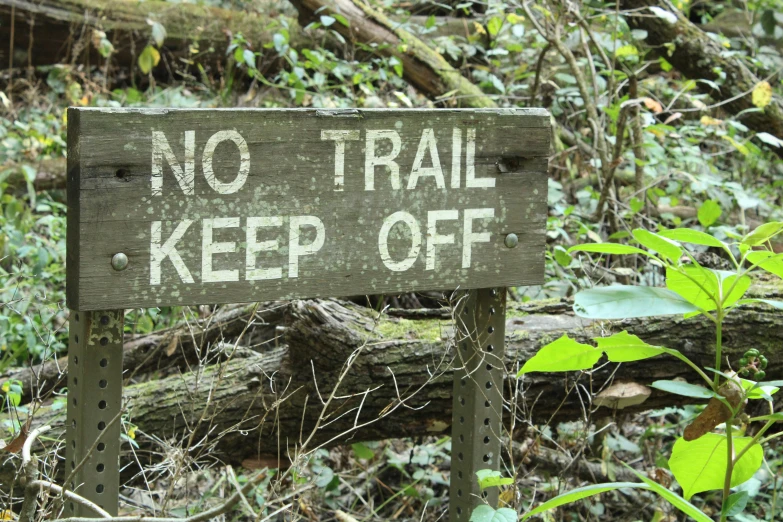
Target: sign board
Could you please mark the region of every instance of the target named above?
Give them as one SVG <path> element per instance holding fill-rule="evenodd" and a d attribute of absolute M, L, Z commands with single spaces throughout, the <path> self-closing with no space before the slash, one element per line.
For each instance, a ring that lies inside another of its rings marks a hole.
<path fill-rule="evenodd" d="M 95 310 L 405 292 L 441 289 L 517 286 L 542 283 L 548 184 L 546 171 L 550 140 L 549 114 L 541 109 L 427 110 L 203 109 L 199 110 L 71 108 L 68 113 L 68 187 L 67 302 L 72 310 Z"/>

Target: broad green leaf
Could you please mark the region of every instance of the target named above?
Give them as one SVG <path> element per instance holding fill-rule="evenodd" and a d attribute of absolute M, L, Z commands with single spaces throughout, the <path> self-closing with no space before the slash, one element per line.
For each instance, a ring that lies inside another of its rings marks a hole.
<path fill-rule="evenodd" d="M 727 440 L 725 435 L 714 433 L 708 433 L 697 439 L 689 442 L 680 437 L 674 445 L 669 463 L 669 467 L 682 488 L 685 499 L 690 499 L 693 495 L 704 491 L 719 490 L 723 488 L 725 475 L 727 467 Z M 731 486 L 734 487 L 747 481 L 761 466 L 763 455 L 762 447 L 758 444 L 754 444 L 736 464 L 731 477 Z M 751 437 L 734 437 L 733 442 L 735 456 L 753 441 Z"/>
<path fill-rule="evenodd" d="M 632 232 L 634 238 L 641 244 L 647 248 L 656 252 L 667 259 L 674 264 L 679 264 L 679 259 L 683 253 L 682 248 L 675 242 L 644 229 L 635 229 Z"/>
<path fill-rule="evenodd" d="M 708 399 L 715 396 L 714 392 L 704 387 L 685 382 L 669 380 L 659 380 L 652 383 L 651 387 L 674 394 L 694 398 Z"/>
<path fill-rule="evenodd" d="M 663 315 L 692 313 L 699 311 L 696 307 L 677 294 L 665 288 L 642 286 L 615 285 L 581 291 L 576 294 L 574 301 L 573 309 L 578 316 L 594 319 L 619 319 Z"/>
<path fill-rule="evenodd" d="M 697 216 L 700 224 L 706 228 L 715 223 L 721 215 L 722 211 L 718 203 L 713 200 L 707 200 L 699 207 Z"/>
<path fill-rule="evenodd" d="M 748 399 L 752 399 L 757 400 L 761 399 L 770 400 L 772 395 L 773 395 L 779 391 L 778 387 L 765 383 L 760 383 L 747 379 L 740 378 L 740 384 L 745 391 L 750 390 L 748 394 Z"/>
<path fill-rule="evenodd" d="M 143 74 L 147 74 L 160 62 L 160 54 L 156 48 L 150 45 L 147 45 L 140 54 L 137 60 L 138 66 Z"/>
<path fill-rule="evenodd" d="M 369 460 L 373 459 L 375 455 L 373 451 L 363 443 L 355 443 L 351 445 L 355 455 L 357 459 Z"/>
<path fill-rule="evenodd" d="M 616 482 L 612 483 L 596 484 L 574 489 L 555 497 L 526 513 L 520 519 L 521 522 L 533 516 L 558 507 L 563 505 L 570 504 L 582 499 L 609 491 L 628 488 L 643 489 L 650 489 L 646 484 L 630 482 Z"/>
<path fill-rule="evenodd" d="M 623 464 L 646 484 L 653 491 L 659 495 L 675 507 L 698 522 L 713 522 L 712 519 L 695 506 L 672 491 L 658 483 L 650 479 L 641 473 L 626 464 Z"/>
<path fill-rule="evenodd" d="M 766 251 L 754 251 L 747 254 L 746 258 L 750 263 L 783 279 L 783 254 L 776 254 Z"/>
<path fill-rule="evenodd" d="M 768 305 L 779 309 L 783 309 L 783 301 L 780 301 L 764 299 L 751 298 L 749 299 L 743 299 L 738 302 L 740 305 L 752 303 L 760 303 Z"/>
<path fill-rule="evenodd" d="M 331 482 L 335 477 L 334 471 L 328 466 L 323 466 L 316 470 L 314 470 L 316 474 L 314 478 L 314 482 L 317 487 L 322 488 L 326 488 Z"/>
<path fill-rule="evenodd" d="M 628 334 L 625 330 L 609 337 L 599 338 L 595 338 L 598 348 L 603 351 L 611 362 L 630 362 L 645 359 L 659 355 L 666 352 L 664 348 L 647 344 L 635 335 Z"/>
<path fill-rule="evenodd" d="M 577 245 L 568 249 L 568 253 L 578 252 L 599 253 L 624 255 L 627 254 L 639 254 L 649 256 L 651 255 L 644 250 L 631 246 L 615 243 L 591 243 L 587 244 Z"/>
<path fill-rule="evenodd" d="M 495 37 L 499 32 L 502 27 L 503 23 L 503 19 L 499 17 L 492 17 L 487 24 L 487 29 L 490 36 Z"/>
<path fill-rule="evenodd" d="M 544 346 L 530 359 L 524 365 L 518 372 L 517 377 L 529 372 L 557 372 L 582 370 L 590 368 L 599 360 L 602 354 L 601 350 L 589 345 L 576 342 L 566 335 L 557 340 Z"/>
<path fill-rule="evenodd" d="M 779 413 L 770 414 L 762 416 L 757 417 L 753 417 L 753 420 L 762 421 L 770 421 L 779 422 L 783 421 L 783 412 L 777 412 Z"/>
<path fill-rule="evenodd" d="M 517 522 L 517 514 L 515 510 L 508 508 L 501 508 L 497 510 L 486 504 L 481 504 L 474 509 L 470 517 L 469 522 Z"/>
<path fill-rule="evenodd" d="M 749 493 L 746 491 L 738 491 L 731 494 L 727 500 L 724 507 L 725 516 L 732 517 L 741 514 L 744 510 L 747 504 L 749 497 Z"/>
<path fill-rule="evenodd" d="M 714 270 L 695 265 L 687 265 L 674 269 L 666 269 L 666 284 L 669 289 L 675 292 L 694 305 L 707 311 L 715 310 L 717 306 L 715 299 L 720 301 L 725 293 L 731 290 L 731 294 L 723 300 L 723 308 L 728 307 L 738 302 L 750 286 L 751 280 L 749 276 L 745 275 L 735 284 L 738 275 L 731 272 Z"/>
<path fill-rule="evenodd" d="M 501 472 L 488 469 L 477 470 L 476 473 L 478 480 L 479 486 L 482 490 L 491 487 L 513 484 L 514 482 L 514 478 L 502 477 Z"/>
<path fill-rule="evenodd" d="M 766 242 L 772 237 L 783 231 L 783 222 L 768 222 L 770 223 L 763 224 L 758 227 L 752 232 L 747 235 L 742 241 L 743 244 L 751 246 L 756 246 L 761 245 Z"/>
<path fill-rule="evenodd" d="M 663 230 L 658 232 L 658 235 L 681 242 L 705 246 L 716 247 L 725 249 L 727 245 L 721 241 L 704 232 L 692 229 L 680 228 L 682 229 Z"/>

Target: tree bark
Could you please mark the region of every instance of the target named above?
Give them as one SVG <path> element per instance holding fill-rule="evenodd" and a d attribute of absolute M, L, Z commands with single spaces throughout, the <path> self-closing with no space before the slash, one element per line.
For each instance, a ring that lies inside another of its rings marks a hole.
<path fill-rule="evenodd" d="M 262 354 L 241 348 L 241 355 L 218 364 L 128 386 L 124 394 L 129 421 L 138 426 L 140 453 L 162 450 L 154 440 L 183 440 L 194 430 L 193 440 L 204 441 L 187 452 L 193 459 L 217 457 L 232 462 L 264 457 L 293 455 L 319 422 L 323 404 L 334 390 L 346 361 L 355 356 L 353 367 L 347 372 L 307 448 L 357 441 L 449 433 L 451 419 L 453 353 L 450 348 L 451 325 L 447 312 L 440 311 L 440 318 L 406 319 L 391 317 L 351 303 L 334 300 L 293 301 L 285 307 L 284 346 L 266 349 Z M 567 301 L 530 305 L 511 305 L 507 314 L 506 395 L 510 397 L 518 367 L 542 346 L 566 333 L 582 342 L 623 329 L 651 343 L 676 348 L 702 366 L 714 366 L 714 333 L 711 323 L 697 319 L 685 320 L 677 316 L 610 322 L 594 322 L 575 317 Z M 780 378 L 783 367 L 783 313 L 767 307 L 751 305 L 728 315 L 724 330 L 724 355 L 735 362 L 747 348 L 757 348 L 769 358 L 768 378 Z M 583 417 L 589 400 L 586 394 L 571 391 L 578 378 L 573 374 L 530 374 L 523 379 L 524 414 L 537 423 Z M 674 358 L 664 356 L 619 366 L 609 365 L 577 380 L 586 389 L 596 391 L 611 378 L 648 385 L 655 380 L 682 377 L 697 383 L 697 375 Z M 38 410 L 33 426 L 48 423 L 54 425 L 53 438 L 63 437 L 63 414 L 46 403 Z M 679 403 L 680 397 L 655 392 L 636 410 L 656 408 Z M 0 482 L 8 484 L 10 468 L 0 469 Z M 612 409 L 600 408 L 596 415 L 614 415 Z M 766 297 L 780 297 L 783 290 L 777 290 Z"/>
<path fill-rule="evenodd" d="M 349 24 L 335 23 L 331 26 L 347 39 L 368 45 L 376 45 L 375 50 L 380 55 L 397 58 L 403 64 L 403 75 L 406 80 L 425 94 L 436 99 L 443 98 L 447 93 L 450 102 L 461 106 L 478 108 L 495 107 L 495 102 L 475 85 L 447 62 L 445 58 L 422 41 L 380 12 L 372 8 L 366 3 L 354 0 L 336 0 L 328 2 L 321 0 L 291 0 L 299 12 L 300 23 L 304 25 L 324 14 L 336 14 L 345 18 Z"/>
<path fill-rule="evenodd" d="M 297 23 L 278 13 L 271 2 L 266 6 L 264 15 L 248 12 L 234 11 L 186 3 L 172 3 L 155 1 L 141 2 L 131 0 L 0 0 L 0 42 L 4 42 L 0 55 L 0 62 L 5 68 L 10 62 L 16 67 L 47 65 L 62 63 L 77 63 L 81 65 L 102 65 L 106 62 L 93 43 L 93 29 L 103 30 L 116 49 L 111 58 L 112 64 L 130 70 L 134 68 L 136 59 L 146 45 L 152 41 L 152 25 L 147 21 L 154 21 L 163 25 L 167 33 L 162 49 L 164 58 L 168 58 L 170 68 L 177 69 L 183 62 L 187 65 L 195 61 L 207 66 L 214 66 L 224 62 L 231 36 L 240 33 L 259 51 L 263 44 L 272 40 L 274 29 L 268 29 L 273 21 L 289 21 L 292 43 L 300 37 Z M 198 44 L 198 52 L 191 52 L 193 44 Z M 9 61 L 9 52 L 13 52 L 13 60 Z"/>
<path fill-rule="evenodd" d="M 664 56 L 676 69 L 689 78 L 709 80 L 720 86 L 718 90 L 703 82 L 697 82 L 698 88 L 719 102 L 723 102 L 723 109 L 733 114 L 756 108 L 753 104 L 751 92 L 760 80 L 745 64 L 740 57 L 726 54 L 725 49 L 689 20 L 668 0 L 621 0 L 621 8 L 635 11 L 626 15 L 630 27 L 648 31 L 646 42 L 652 46 L 665 46 L 671 53 Z M 773 95 L 771 102 L 761 111 L 748 112 L 742 116 L 742 122 L 755 131 L 770 133 L 783 140 L 783 98 Z M 676 17 L 676 22 L 672 23 L 652 12 L 650 6 L 666 10 Z M 783 149 L 775 148 L 778 154 L 783 156 Z"/>

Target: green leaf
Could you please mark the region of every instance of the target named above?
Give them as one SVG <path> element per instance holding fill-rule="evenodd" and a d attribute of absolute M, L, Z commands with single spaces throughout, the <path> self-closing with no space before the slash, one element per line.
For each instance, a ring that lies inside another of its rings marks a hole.
<path fill-rule="evenodd" d="M 679 259 L 682 255 L 683 251 L 680 245 L 670 239 L 668 239 L 644 229 L 635 229 L 632 232 L 634 238 L 641 244 L 647 248 L 656 252 L 668 259 L 672 264 L 679 264 Z"/>
<path fill-rule="evenodd" d="M 496 510 L 487 504 L 481 504 L 474 509 L 468 522 L 517 522 L 517 514 L 515 510 L 508 508 L 501 508 Z"/>
<path fill-rule="evenodd" d="M 780 301 L 764 299 L 751 298 L 749 299 L 743 299 L 738 302 L 739 305 L 747 304 L 752 303 L 760 303 L 768 305 L 783 310 L 783 301 Z"/>
<path fill-rule="evenodd" d="M 783 148 L 783 141 L 775 136 L 766 132 L 760 132 L 756 134 L 756 138 L 769 145 L 774 146 L 779 148 Z"/>
<path fill-rule="evenodd" d="M 715 223 L 721 215 L 722 211 L 718 203 L 713 200 L 707 200 L 699 208 L 697 216 L 701 225 L 706 228 Z"/>
<path fill-rule="evenodd" d="M 616 56 L 619 58 L 631 56 L 638 56 L 638 50 L 635 46 L 631 44 L 627 44 L 617 48 L 616 52 Z"/>
<path fill-rule="evenodd" d="M 681 242 L 705 246 L 724 248 L 724 249 L 728 246 L 721 241 L 704 232 L 692 229 L 680 228 L 682 229 L 676 229 L 659 231 L 658 235 Z"/>
<path fill-rule="evenodd" d="M 713 522 L 712 519 L 695 506 L 672 491 L 658 483 L 650 479 L 626 464 L 623 464 L 646 484 L 649 488 L 682 512 L 689 516 L 698 522 Z"/>
<path fill-rule="evenodd" d="M 740 383 L 743 389 L 749 392 L 746 398 L 753 400 L 771 400 L 771 396 L 778 392 L 779 388 L 768 383 L 760 383 L 747 379 L 740 378 Z"/>
<path fill-rule="evenodd" d="M 428 29 L 435 27 L 436 23 L 436 19 L 434 15 L 430 15 L 427 19 L 425 23 L 425 28 Z"/>
<path fill-rule="evenodd" d="M 768 222 L 770 223 L 763 224 L 758 227 L 752 232 L 747 235 L 742 241 L 742 244 L 753 246 L 761 245 L 782 231 L 783 231 L 783 222 Z"/>
<path fill-rule="evenodd" d="M 689 442 L 680 437 L 675 443 L 669 461 L 669 466 L 675 477 L 682 488 L 685 499 L 690 499 L 693 495 L 705 491 L 723 489 L 725 472 L 727 468 L 727 440 L 725 435 L 714 433 L 708 433 L 697 439 Z M 731 477 L 731 486 L 735 487 L 750 479 L 761 466 L 763 455 L 762 447 L 758 444 L 754 444 L 736 464 Z M 753 441 L 751 437 L 734 437 L 733 442 L 735 456 Z"/>
<path fill-rule="evenodd" d="M 709 399 L 715 396 L 714 392 L 704 387 L 685 382 L 668 380 L 658 380 L 651 384 L 652 387 L 669 393 L 688 397 L 704 399 Z"/>
<path fill-rule="evenodd" d="M 559 265 L 563 267 L 567 267 L 571 264 L 572 260 L 571 255 L 566 251 L 567 250 L 558 244 L 553 250 L 553 255 L 556 261 Z"/>
<path fill-rule="evenodd" d="M 253 51 L 249 49 L 245 49 L 243 52 L 243 60 L 246 65 L 251 69 L 256 69 L 256 56 Z"/>
<path fill-rule="evenodd" d="M 373 451 L 363 443 L 355 443 L 351 445 L 356 458 L 364 460 L 372 460 L 375 455 Z"/>
<path fill-rule="evenodd" d="M 773 252 L 765 251 L 753 251 L 748 253 L 746 257 L 749 262 L 758 267 L 783 279 L 783 254 L 774 254 Z"/>
<path fill-rule="evenodd" d="M 555 372 L 585 370 L 592 367 L 600 358 L 602 354 L 601 350 L 589 345 L 577 342 L 564 335 L 557 340 L 542 347 L 532 358 L 528 360 L 518 372 L 517 377 L 530 372 Z"/>
<path fill-rule="evenodd" d="M 747 504 L 749 497 L 749 493 L 746 491 L 738 491 L 731 494 L 728 498 L 723 509 L 725 516 L 732 517 L 741 514 L 744 510 Z"/>
<path fill-rule="evenodd" d="M 490 36 L 495 37 L 499 32 L 502 27 L 503 23 L 503 19 L 499 17 L 492 17 L 487 24 L 487 29 Z"/>
<path fill-rule="evenodd" d="M 576 293 L 573 308 L 578 316 L 594 319 L 618 319 L 698 312 L 697 308 L 679 295 L 665 288 L 642 286 L 613 285 L 608 287 L 596 288 Z"/>
<path fill-rule="evenodd" d="M 346 27 L 350 27 L 350 23 L 348 19 L 344 16 L 340 14 L 332 14 L 332 17 L 336 19 L 339 23 Z"/>
<path fill-rule="evenodd" d="M 488 469 L 477 470 L 476 473 L 479 485 L 482 490 L 491 487 L 513 484 L 514 480 L 513 478 L 503 477 L 502 476 L 500 471 L 495 471 Z"/>
<path fill-rule="evenodd" d="M 757 417 L 753 417 L 753 420 L 762 421 L 770 421 L 779 422 L 783 421 L 783 412 L 777 412 L 779 413 L 770 414 L 762 416 Z"/>
<path fill-rule="evenodd" d="M 167 35 L 166 29 L 163 25 L 158 22 L 154 22 L 148 21 L 152 28 L 152 37 L 158 47 L 162 46 Z"/>
<path fill-rule="evenodd" d="M 156 48 L 148 44 L 142 51 L 137 60 L 138 66 L 143 74 L 147 74 L 160 62 L 160 54 Z"/>
<path fill-rule="evenodd" d="M 614 243 L 588 243 L 590 244 L 577 245 L 568 249 L 568 253 L 579 252 L 600 253 L 624 255 L 625 254 L 639 254 L 649 256 L 651 255 L 644 250 L 631 246 Z"/>
<path fill-rule="evenodd" d="M 579 500 L 602 493 L 615 490 L 628 488 L 645 489 L 650 489 L 643 484 L 630 482 L 616 482 L 612 483 L 596 484 L 574 489 L 553 498 L 521 516 L 520 521 L 523 521 L 533 516 L 564 505 L 573 503 Z"/>
<path fill-rule="evenodd" d="M 599 338 L 595 338 L 598 348 L 605 353 L 611 362 L 630 362 L 650 358 L 667 352 L 664 348 L 647 344 L 635 335 L 628 334 L 625 330 L 610 337 Z"/>
<path fill-rule="evenodd" d="M 320 488 L 326 488 L 332 481 L 335 476 L 334 471 L 330 467 L 324 466 L 316 470 L 314 469 L 316 473 L 314 480 L 315 485 Z"/>
<path fill-rule="evenodd" d="M 716 300 L 720 301 L 722 295 L 732 289 L 731 294 L 723 300 L 723 308 L 728 307 L 738 302 L 750 286 L 752 280 L 745 274 L 736 285 L 734 283 L 738 275 L 731 272 L 708 269 L 697 265 L 686 265 L 676 269 L 668 268 L 666 272 L 666 286 L 694 305 L 706 311 L 711 311 L 717 308 Z"/>

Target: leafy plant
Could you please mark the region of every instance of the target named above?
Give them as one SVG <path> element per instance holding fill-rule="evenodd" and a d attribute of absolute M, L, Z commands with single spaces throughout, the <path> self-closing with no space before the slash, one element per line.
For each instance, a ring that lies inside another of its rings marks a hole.
<path fill-rule="evenodd" d="M 783 382 L 764 382 L 767 357 L 757 349 L 748 350 L 734 365 L 724 369 L 722 327 L 727 314 L 744 304 L 759 303 L 783 309 L 783 301 L 746 298 L 753 272 L 764 271 L 783 279 L 783 254 L 774 254 L 770 240 L 783 233 L 783 222 L 769 222 L 728 244 L 704 232 L 688 229 L 674 229 L 655 233 L 642 229 L 635 229 L 630 236 L 638 246 L 613 243 L 593 243 L 572 247 L 567 253 L 583 252 L 610 255 L 643 255 L 666 272 L 666 288 L 620 285 L 585 290 L 575 295 L 574 310 L 578 316 L 594 319 L 620 319 L 682 313 L 685 318 L 704 316 L 715 326 L 715 368 L 702 368 L 678 350 L 649 344 L 625 331 L 594 339 L 596 345 L 582 343 L 565 336 L 541 348 L 519 371 L 518 378 L 530 372 L 565 372 L 591 369 L 604 355 L 611 362 L 630 362 L 665 355 L 675 357 L 691 368 L 703 382 L 701 386 L 677 381 L 655 381 L 652 387 L 671 393 L 710 401 L 708 405 L 675 442 L 668 465 L 683 491 L 684 499 L 638 474 L 644 483 L 614 483 L 589 486 L 564 493 L 529 511 L 522 519 L 589 496 L 620 488 L 651 489 L 677 508 L 697 520 L 711 520 L 688 502 L 697 493 L 720 490 L 723 497 L 720 521 L 741 513 L 747 501 L 747 493 L 731 490 L 749 480 L 762 465 L 764 443 L 778 436 L 765 434 L 783 415 L 774 413 L 772 397 Z M 735 270 L 715 270 L 701 266 L 688 248 L 687 244 L 720 249 L 729 259 Z M 767 400 L 771 414 L 749 419 L 742 415 L 747 400 Z M 753 437 L 743 435 L 749 422 L 765 422 Z M 715 221 L 718 213 L 714 207 L 699 214 L 700 220 Z M 726 427 L 721 433 L 713 431 L 722 424 Z"/>

